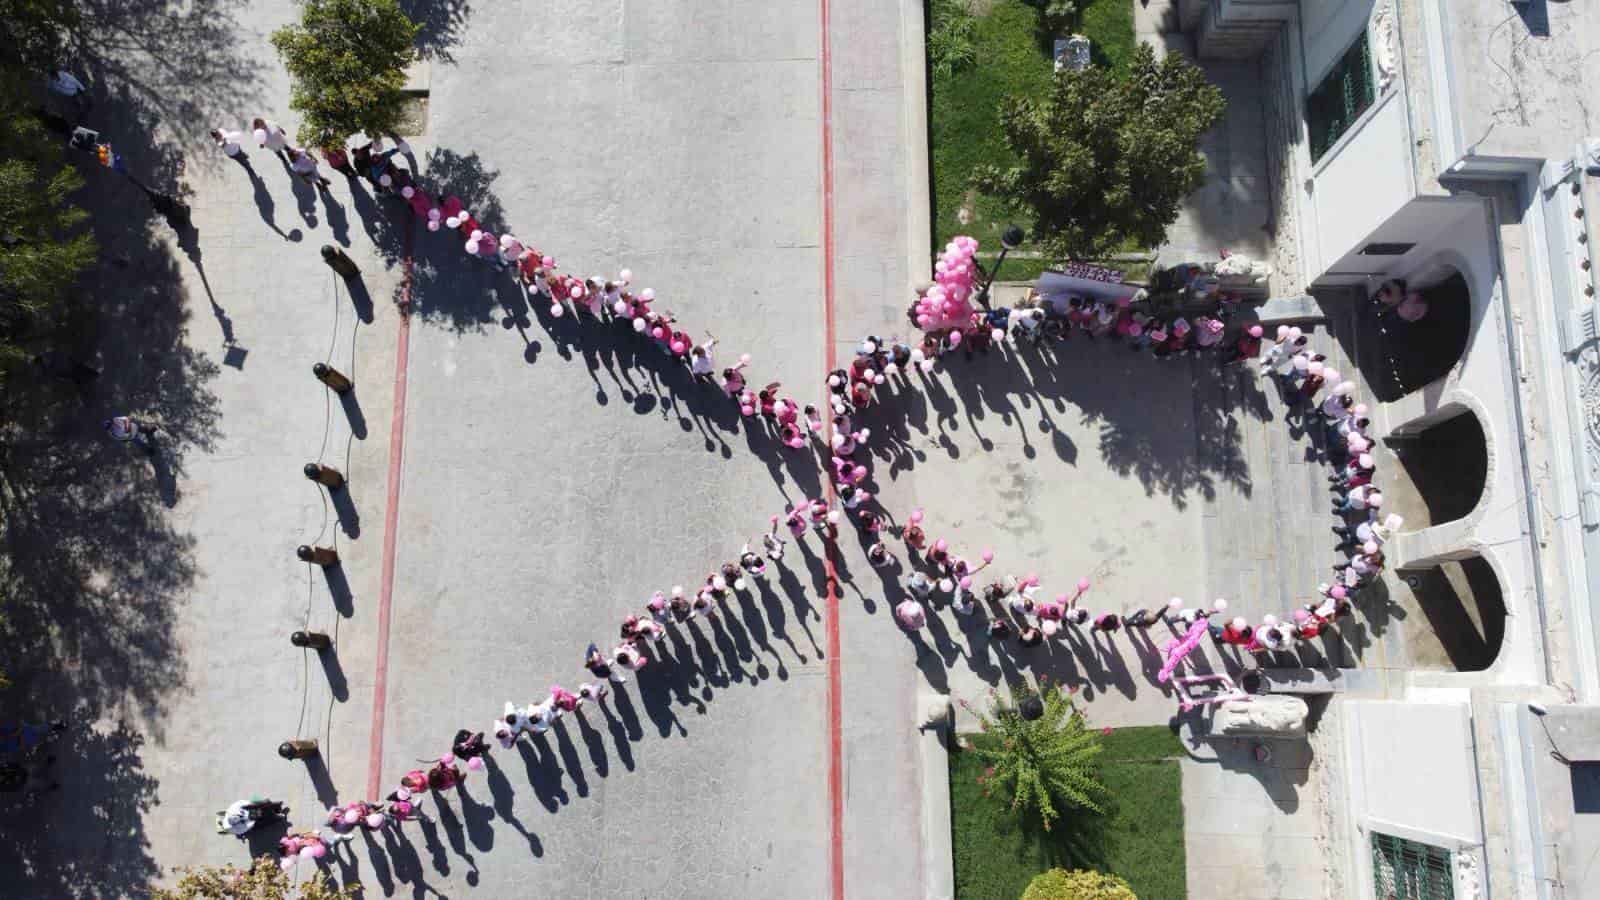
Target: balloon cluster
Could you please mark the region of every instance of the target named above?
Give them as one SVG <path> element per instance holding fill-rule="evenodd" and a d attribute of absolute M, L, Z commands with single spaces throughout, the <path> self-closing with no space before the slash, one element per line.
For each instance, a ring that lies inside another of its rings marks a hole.
<path fill-rule="evenodd" d="M 935 264 L 935 284 L 916 302 L 915 313 L 917 325 L 926 331 L 951 331 L 950 340 L 953 345 L 959 345 L 961 333 L 972 326 L 976 310 L 971 303 L 977 269 L 974 256 L 979 245 L 977 240 L 969 236 L 958 236 L 948 244 Z"/>

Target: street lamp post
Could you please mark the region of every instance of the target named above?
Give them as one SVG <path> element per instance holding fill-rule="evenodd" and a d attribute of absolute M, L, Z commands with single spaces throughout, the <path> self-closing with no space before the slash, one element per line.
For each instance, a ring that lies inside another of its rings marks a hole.
<path fill-rule="evenodd" d="M 1017 248 L 1024 241 L 1025 234 L 1022 228 L 1013 224 L 1009 226 L 1002 235 L 1001 240 L 1002 249 L 983 286 L 978 295 L 978 301 L 985 309 L 989 308 L 990 289 L 996 278 L 999 270 L 1009 252 Z"/>

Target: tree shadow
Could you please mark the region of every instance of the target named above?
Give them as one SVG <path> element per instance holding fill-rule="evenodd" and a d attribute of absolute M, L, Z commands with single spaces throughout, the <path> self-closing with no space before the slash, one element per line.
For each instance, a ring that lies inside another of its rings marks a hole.
<path fill-rule="evenodd" d="M 62 787 L 55 791 L 14 795 L 0 810 L 0 832 L 10 848 L 0 866 L 10 897 L 137 896 L 162 872 L 152 856 L 142 820 L 156 802 L 160 783 L 143 770 L 144 734 L 124 722 L 108 729 L 70 730 L 53 748 L 59 752 L 58 775 Z"/>
<path fill-rule="evenodd" d="M 425 322 L 443 325 L 457 332 L 482 330 L 498 319 L 494 311 L 502 306 L 500 291 L 511 287 L 511 273 L 498 271 L 492 264 L 467 258 L 462 252 L 457 232 L 442 228 L 436 235 L 422 232 L 412 249 L 413 309 Z M 487 168 L 477 153 L 463 155 L 445 147 L 430 150 L 419 177 L 435 200 L 456 196 L 484 230 L 498 236 L 505 232 L 504 209 L 492 186 L 500 172 Z M 397 259 L 404 248 L 387 242 L 380 248 Z M 462 271 L 476 266 L 477 272 Z"/>
<path fill-rule="evenodd" d="M 416 42 L 420 58 L 454 65 L 455 60 L 450 51 L 460 40 L 472 11 L 468 0 L 401 0 L 400 6 L 410 20 L 419 26 Z"/>
<path fill-rule="evenodd" d="M 198 162 L 186 158 L 185 148 L 211 148 L 207 132 L 219 124 L 235 122 L 262 103 L 265 63 L 240 46 L 238 13 L 248 8 L 247 0 L 199 0 L 176 5 L 162 0 L 84 0 L 78 3 L 82 24 L 68 39 L 68 53 L 84 71 L 96 103 L 89 126 L 101 131 L 127 160 L 131 173 L 164 193 L 178 194 L 184 165 Z M 197 155 L 200 166 L 233 165 L 221 154 L 210 152 Z"/>

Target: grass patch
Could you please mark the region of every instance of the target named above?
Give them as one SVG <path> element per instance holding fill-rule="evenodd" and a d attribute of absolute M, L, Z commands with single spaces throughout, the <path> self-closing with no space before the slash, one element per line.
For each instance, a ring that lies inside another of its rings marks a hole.
<path fill-rule="evenodd" d="M 998 112 L 1001 101 L 1010 95 L 1040 95 L 1048 90 L 1053 74 L 1050 36 L 1041 31 L 1037 9 L 1020 0 L 996 0 L 985 14 L 976 17 L 971 33 L 975 62 L 951 72 L 934 72 L 931 78 L 929 132 L 933 214 L 933 246 L 937 252 L 956 234 L 969 234 L 997 250 L 1000 232 L 1012 221 L 1027 228 L 1033 223 L 1025 216 L 1008 212 L 996 201 L 968 192 L 971 173 L 979 165 L 1011 166 L 1015 161 L 1000 132 Z M 1128 0 L 1092 0 L 1082 14 L 1080 32 L 1091 38 L 1094 63 L 1117 69 L 1125 67 L 1135 45 L 1132 1 Z M 963 226 L 957 214 L 970 198 L 973 219 Z"/>
<path fill-rule="evenodd" d="M 1015 817 L 1000 798 L 983 796 L 976 779 L 983 765 L 971 754 L 954 753 L 949 758 L 956 896 L 962 900 L 1016 900 L 1034 875 L 1050 867 L 1089 868 L 1116 874 L 1127 880 L 1141 900 L 1182 900 L 1186 891 L 1179 757 L 1183 755 L 1182 743 L 1167 727 L 1119 728 L 1102 738 L 1101 777 L 1113 797 L 1108 815 L 1064 813 L 1057 827 L 1050 833 Z M 968 736 L 978 744 L 990 738 L 982 734 Z"/>

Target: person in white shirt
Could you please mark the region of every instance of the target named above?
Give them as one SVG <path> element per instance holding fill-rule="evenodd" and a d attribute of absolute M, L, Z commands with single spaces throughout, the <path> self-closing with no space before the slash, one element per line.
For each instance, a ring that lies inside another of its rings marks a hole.
<path fill-rule="evenodd" d="M 1339 513 L 1364 510 L 1370 508 L 1375 509 L 1382 506 L 1382 494 L 1370 485 L 1360 485 L 1352 489 L 1344 495 L 1343 501 L 1336 501 L 1333 512 Z"/>
<path fill-rule="evenodd" d="M 252 122 L 252 132 L 259 145 L 286 159 L 289 146 L 286 133 L 280 126 L 273 122 L 257 117 Z"/>
<path fill-rule="evenodd" d="M 226 156 L 246 166 L 250 165 L 248 159 L 240 143 L 242 132 L 221 128 L 211 130 L 210 135 Z"/>
<path fill-rule="evenodd" d="M 691 373 L 698 379 L 705 381 L 711 380 L 716 368 L 712 352 L 717 342 L 716 338 L 708 333 L 708 339 L 704 344 L 694 347 L 691 352 L 690 363 Z"/>

